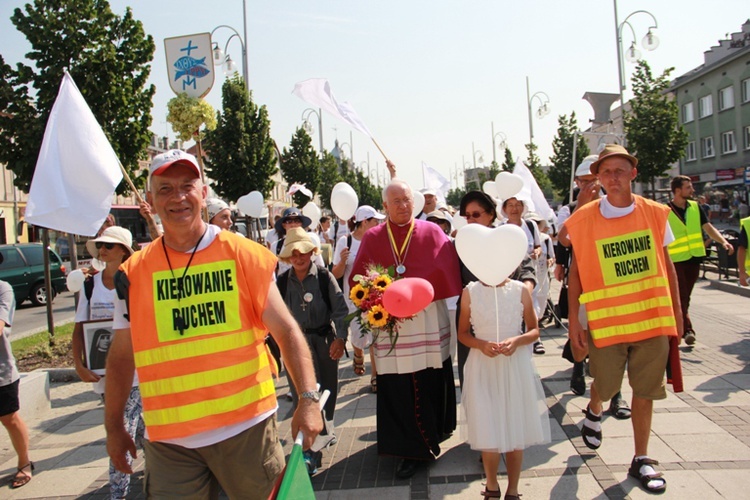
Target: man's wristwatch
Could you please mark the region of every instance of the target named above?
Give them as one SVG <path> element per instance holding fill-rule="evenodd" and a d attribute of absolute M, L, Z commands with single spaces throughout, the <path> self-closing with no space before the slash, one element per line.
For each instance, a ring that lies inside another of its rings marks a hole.
<path fill-rule="evenodd" d="M 307 391 L 302 393 L 301 393 L 299 397 L 301 399 L 310 399 L 316 403 L 320 401 L 320 393 L 316 391 Z"/>

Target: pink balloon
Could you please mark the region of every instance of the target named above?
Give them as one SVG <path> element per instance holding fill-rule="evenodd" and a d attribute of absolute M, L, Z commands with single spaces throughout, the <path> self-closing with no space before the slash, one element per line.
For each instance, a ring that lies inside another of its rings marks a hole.
<path fill-rule="evenodd" d="M 434 290 L 431 284 L 427 280 L 420 278 L 403 278 L 392 283 L 386 289 L 383 296 L 383 305 L 388 313 L 392 315 L 400 318 L 413 316 L 426 308 L 432 301 L 434 297 Z"/>

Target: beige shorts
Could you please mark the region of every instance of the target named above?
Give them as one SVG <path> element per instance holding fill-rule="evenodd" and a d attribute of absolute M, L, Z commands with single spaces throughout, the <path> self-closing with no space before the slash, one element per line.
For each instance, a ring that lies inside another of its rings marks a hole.
<path fill-rule="evenodd" d="M 216 444 L 194 449 L 158 442 L 144 441 L 145 463 L 144 491 L 147 498 L 193 498 L 216 499 L 219 494 L 219 483 L 229 498 L 268 498 L 275 481 L 285 465 L 283 449 L 278 441 L 276 415 L 274 415 L 243 432 Z"/>
<path fill-rule="evenodd" d="M 638 342 L 624 343 L 601 348 L 595 346 L 589 334 L 589 345 L 590 373 L 594 379 L 593 383 L 601 400 L 606 401 L 611 399 L 621 388 L 624 372 L 627 366 L 629 382 L 635 396 L 644 399 L 655 400 L 666 399 L 665 376 L 669 350 L 669 336 L 660 336 Z"/>

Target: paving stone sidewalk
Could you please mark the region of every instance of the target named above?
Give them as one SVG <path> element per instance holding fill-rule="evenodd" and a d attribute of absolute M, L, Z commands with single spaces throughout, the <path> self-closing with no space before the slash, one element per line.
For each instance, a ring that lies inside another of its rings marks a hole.
<path fill-rule="evenodd" d="M 685 390 L 655 404 L 649 454 L 660 461 L 668 482 L 668 491 L 660 498 L 749 498 L 745 484 L 750 466 L 750 299 L 711 288 L 706 280 L 700 280 L 693 295 L 691 314 L 699 339 L 694 347 L 681 347 Z M 371 393 L 369 373 L 362 377 L 354 376 L 349 359 L 341 364 L 341 384 L 336 417 L 338 443 L 323 452 L 323 465 L 312 480 L 318 499 L 479 499 L 483 478 L 479 455 L 462 442 L 460 428 L 443 444 L 440 458 L 407 481 L 395 478 L 396 459 L 376 455 L 375 395 Z M 543 381 L 552 432 L 552 444 L 526 449 L 520 489 L 525 498 L 650 498 L 626 472 L 632 456 L 632 431 L 630 422 L 606 418 L 603 423 L 604 443 L 597 453 L 585 447 L 580 437 L 579 426 L 587 399 L 573 395 L 569 389 L 571 365 L 560 357 L 566 334 L 562 328 L 547 328 L 541 333 L 548 353 L 534 358 Z M 53 411 L 30 422 L 32 455 L 37 467 L 34 479 L 20 490 L 11 490 L 7 483 L 0 484 L 0 498 L 109 498 L 109 489 L 101 403 L 86 383 L 54 383 L 52 387 Z M 15 459 L 7 435 L 0 430 L 0 477 L 6 478 L 14 471 Z M 287 452 L 291 449 L 291 404 L 282 397 L 279 401 L 280 432 Z M 138 458 L 130 498 L 142 498 L 143 460 Z M 277 387 L 280 395 L 288 390 L 283 378 Z M 630 397 L 629 386 L 622 387 L 626 399 Z"/>

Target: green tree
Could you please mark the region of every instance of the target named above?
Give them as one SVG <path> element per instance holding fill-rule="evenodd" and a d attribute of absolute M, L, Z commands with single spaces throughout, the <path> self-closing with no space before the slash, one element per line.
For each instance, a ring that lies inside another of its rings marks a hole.
<path fill-rule="evenodd" d="M 342 181 L 342 178 L 339 172 L 339 167 L 334 157 L 329 152 L 324 151 L 320 166 L 321 175 L 319 185 L 319 196 L 321 204 L 321 209 L 326 208 L 330 210 L 331 209 L 330 198 L 331 192 L 333 188 L 337 183 Z"/>
<path fill-rule="evenodd" d="M 504 160 L 501 166 L 503 171 L 512 172 L 515 165 L 515 160 L 511 151 L 507 146 L 504 152 Z"/>
<path fill-rule="evenodd" d="M 251 191 L 257 190 L 263 194 L 264 198 L 268 198 L 274 186 L 273 176 L 277 171 L 277 154 L 270 133 L 270 123 L 266 106 L 258 106 L 252 100 L 252 93 L 247 92 L 242 76 L 236 75 L 225 81 L 222 87 L 222 104 L 223 112 L 217 112 L 217 128 L 207 132 L 204 143 L 209 156 L 206 161 L 206 173 L 214 181 L 213 188 L 223 198 L 234 201 Z"/>
<path fill-rule="evenodd" d="M 446 196 L 446 200 L 447 204 L 457 209 L 460 205 L 461 199 L 463 198 L 467 191 L 460 187 L 451 189 Z"/>
<path fill-rule="evenodd" d="M 16 8 L 11 18 L 15 27 L 27 37 L 32 49 L 25 56 L 34 63 L 35 69 L 19 62 L 14 69 L 0 56 L 0 163 L 5 163 L 16 175 L 15 184 L 24 191 L 28 191 L 35 167 L 47 120 L 58 92 L 64 69 L 68 70 L 109 140 L 120 161 L 132 177 L 151 139 L 150 131 L 152 99 L 155 89 L 153 85 L 146 86 L 155 47 L 153 38 L 145 34 L 142 23 L 134 18 L 129 7 L 122 17 L 114 14 L 106 0 L 35 0 L 33 4 L 27 3 L 23 10 Z M 129 189 L 124 180 L 117 189 L 121 194 Z"/>
<path fill-rule="evenodd" d="M 552 195 L 552 185 L 549 178 L 542 168 L 541 165 L 541 161 L 536 152 L 538 148 L 537 145 L 532 142 L 525 145 L 528 153 L 528 158 L 526 162 L 528 167 L 540 188 L 548 199 Z"/>
<path fill-rule="evenodd" d="M 578 127 L 575 112 L 572 112 L 569 118 L 565 115 L 559 115 L 557 135 L 553 140 L 553 156 L 549 157 L 552 165 L 549 171 L 548 175 L 555 193 L 563 199 L 567 199 L 569 195 L 571 176 L 571 169 L 573 165 L 577 166 L 583 159 L 591 153 L 584 138 L 580 133 L 577 137 L 576 158 L 573 158 L 573 142 L 574 134 Z"/>
<path fill-rule="evenodd" d="M 655 192 L 654 179 L 665 175 L 671 164 L 679 160 L 685 153 L 688 135 L 679 122 L 677 102 L 667 92 L 670 85 L 669 75 L 675 68 L 668 68 L 658 77 L 654 77 L 648 64 L 641 59 L 632 78 L 633 98 L 630 102 L 630 110 L 626 112 L 624 121 L 627 143 L 629 152 L 638 158 L 638 175 L 636 180 L 650 185 L 653 199 Z"/>
<path fill-rule="evenodd" d="M 299 126 L 296 130 L 292 138 L 288 149 L 285 147 L 282 153 L 281 170 L 284 177 L 289 184 L 296 183 L 304 184 L 314 194 L 317 192 L 321 174 L 319 161 L 316 152 L 313 147 L 311 138 L 303 128 Z M 296 206 L 303 207 L 310 199 L 299 191 L 293 195 L 293 199 Z"/>

